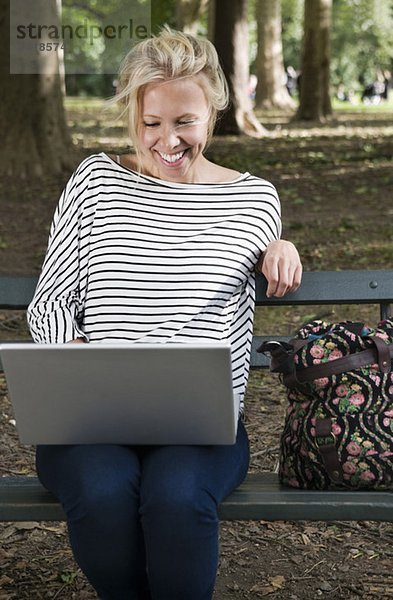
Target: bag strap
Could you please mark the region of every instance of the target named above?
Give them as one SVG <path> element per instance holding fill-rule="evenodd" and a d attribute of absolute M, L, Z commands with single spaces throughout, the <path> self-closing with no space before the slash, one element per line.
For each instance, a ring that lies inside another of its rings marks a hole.
<path fill-rule="evenodd" d="M 332 420 L 329 416 L 325 418 L 317 418 L 315 427 L 316 433 L 316 444 L 317 446 L 327 472 L 332 482 L 336 484 L 343 484 L 343 472 L 336 446 L 336 439 L 334 434 L 332 431 Z"/>
<path fill-rule="evenodd" d="M 379 336 L 371 336 L 366 338 L 373 342 L 374 347 L 363 351 L 348 355 L 338 359 L 315 365 L 290 373 L 283 374 L 283 383 L 289 388 L 295 388 L 300 384 L 317 379 L 358 369 L 371 364 L 378 363 L 380 371 L 384 373 L 388 373 L 392 370 L 393 350 L 393 344 L 386 344 Z"/>

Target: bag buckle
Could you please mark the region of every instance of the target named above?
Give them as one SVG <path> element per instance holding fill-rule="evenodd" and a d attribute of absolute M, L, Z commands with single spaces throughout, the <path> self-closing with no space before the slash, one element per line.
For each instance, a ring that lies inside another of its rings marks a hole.
<path fill-rule="evenodd" d="M 265 354 L 270 353 L 271 359 L 270 372 L 278 372 L 284 374 L 292 374 L 294 370 L 294 364 L 293 360 L 294 354 L 294 350 L 293 345 L 283 341 L 270 340 L 264 342 L 257 348 L 257 352 Z"/>
<path fill-rule="evenodd" d="M 332 430 L 332 420 L 329 416 L 324 418 L 317 418 L 316 423 L 316 428 L 315 443 L 318 449 L 327 472 L 331 480 L 335 484 L 343 484 L 343 473 L 336 445 L 336 437 Z"/>
<path fill-rule="evenodd" d="M 327 435 L 317 435 L 315 438 L 315 443 L 318 448 L 322 448 L 320 447 L 325 446 L 331 445 L 335 446 L 337 440 L 335 435 L 332 431 Z"/>

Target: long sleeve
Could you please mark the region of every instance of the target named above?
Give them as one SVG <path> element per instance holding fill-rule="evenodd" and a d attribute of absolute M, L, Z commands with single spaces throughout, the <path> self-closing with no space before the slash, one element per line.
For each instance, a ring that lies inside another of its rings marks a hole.
<path fill-rule="evenodd" d="M 81 184 L 76 173 L 70 179 L 61 196 L 54 216 L 50 232 L 48 247 L 41 274 L 33 299 L 28 309 L 27 316 L 30 329 L 34 341 L 41 343 L 65 343 L 80 336 L 86 338 L 79 324 L 83 314 L 83 298 L 81 297 L 80 282 L 81 267 L 80 246 L 81 229 L 80 220 L 80 191 Z"/>
<path fill-rule="evenodd" d="M 29 308 L 29 322 L 34 340 L 43 343 L 61 343 L 83 336 L 93 343 L 148 343 L 224 341 L 231 343 L 234 391 L 243 397 L 248 373 L 254 305 L 254 267 L 267 244 L 280 236 L 280 204 L 275 188 L 266 180 L 244 173 L 234 181 L 211 184 L 204 183 L 192 184 L 162 181 L 127 169 L 102 153 L 87 158 L 79 167 L 63 193 L 51 228 L 49 246 L 35 296 Z"/>

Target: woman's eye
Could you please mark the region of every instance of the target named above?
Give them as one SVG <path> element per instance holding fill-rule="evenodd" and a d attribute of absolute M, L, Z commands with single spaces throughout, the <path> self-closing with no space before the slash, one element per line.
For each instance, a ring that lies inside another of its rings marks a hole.
<path fill-rule="evenodd" d="M 178 126 L 184 126 L 191 125 L 195 122 L 193 121 L 179 121 L 178 124 Z"/>
<path fill-rule="evenodd" d="M 144 126 L 147 127 L 156 127 L 160 124 L 158 123 L 146 123 L 145 121 Z"/>

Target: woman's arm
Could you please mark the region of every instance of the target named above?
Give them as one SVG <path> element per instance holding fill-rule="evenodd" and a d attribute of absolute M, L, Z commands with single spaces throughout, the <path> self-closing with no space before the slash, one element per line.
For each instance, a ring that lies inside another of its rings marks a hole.
<path fill-rule="evenodd" d="M 79 338 L 86 337 L 78 324 L 83 310 L 83 304 L 80 292 L 80 212 L 76 173 L 67 184 L 62 194 L 53 219 L 47 252 L 35 294 L 27 312 L 28 322 L 33 339 L 39 343 L 62 343 Z"/>
<path fill-rule="evenodd" d="M 268 245 L 265 250 L 261 255 L 256 267 L 256 270 L 264 275 L 268 281 L 267 296 L 272 296 L 281 297 L 290 292 L 296 291 L 300 285 L 302 274 L 302 266 L 298 252 L 293 243 L 285 240 L 273 240 Z"/>

